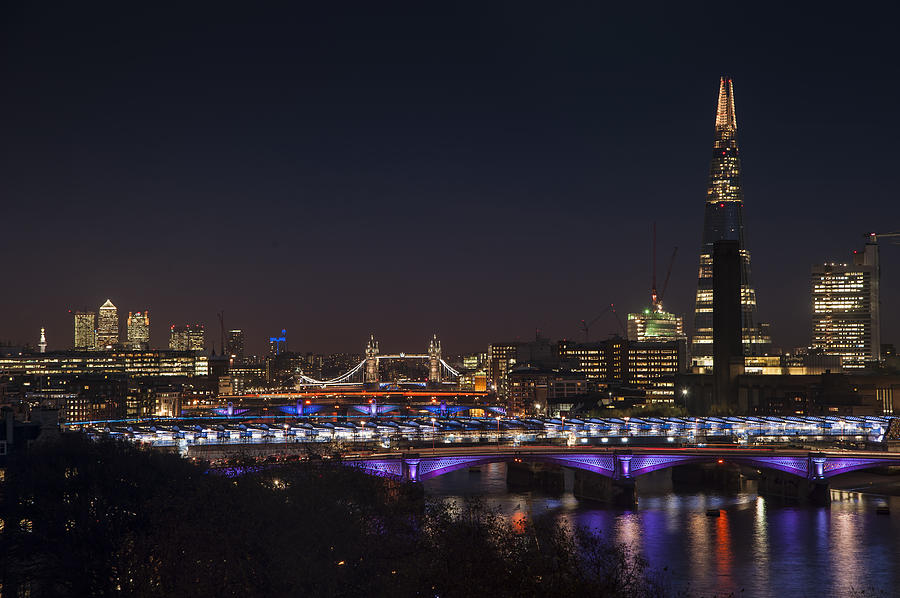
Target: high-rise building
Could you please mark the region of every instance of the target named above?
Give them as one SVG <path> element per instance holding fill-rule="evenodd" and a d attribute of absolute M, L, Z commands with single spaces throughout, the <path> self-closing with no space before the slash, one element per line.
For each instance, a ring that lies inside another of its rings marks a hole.
<path fill-rule="evenodd" d="M 110 349 L 115 347 L 119 342 L 119 325 L 117 308 L 108 298 L 105 303 L 100 307 L 98 315 L 98 321 L 97 344 L 100 349 Z"/>
<path fill-rule="evenodd" d="M 561 340 L 558 344 L 559 359 L 574 373 L 580 374 L 590 381 L 606 380 L 606 342 L 584 343 L 576 343 L 572 341 Z"/>
<path fill-rule="evenodd" d="M 675 396 L 675 377 L 683 371 L 685 366 L 685 339 L 668 339 L 664 341 L 647 341 L 627 342 L 627 353 L 626 383 L 630 386 L 643 389 L 646 394 L 647 402 L 673 403 Z"/>
<path fill-rule="evenodd" d="M 45 328 L 41 327 L 40 331 L 39 344 L 39 353 L 45 353 L 47 348 L 47 344 L 45 332 Z"/>
<path fill-rule="evenodd" d="M 269 346 L 269 356 L 276 356 L 287 351 L 286 329 L 281 329 L 281 336 L 276 336 L 268 338 Z"/>
<path fill-rule="evenodd" d="M 226 339 L 226 355 L 234 358 L 234 364 L 243 364 L 244 360 L 244 332 L 240 329 L 233 329 L 228 331 Z"/>
<path fill-rule="evenodd" d="M 684 338 L 683 317 L 667 312 L 660 309 L 649 308 L 640 313 L 629 313 L 627 319 L 627 337 L 629 341 L 655 341 L 676 340 Z"/>
<path fill-rule="evenodd" d="M 589 343 L 577 343 L 562 341 L 558 342 L 560 363 L 572 373 L 583 376 L 586 381 L 628 386 L 645 390 L 647 400 L 671 402 L 674 397 L 674 377 L 685 368 L 686 343 L 684 338 L 647 340 L 628 340 L 615 336 L 604 341 Z"/>
<path fill-rule="evenodd" d="M 189 325 L 188 340 L 188 350 L 195 351 L 203 351 L 205 348 L 205 328 L 203 324 L 195 324 L 190 326 Z"/>
<path fill-rule="evenodd" d="M 863 252 L 854 252 L 852 264 L 827 263 L 813 266 L 811 280 L 813 310 L 812 333 L 812 347 L 822 350 L 825 355 L 840 356 L 843 368 L 859 368 L 880 360 L 879 272 L 877 239 L 873 237 L 866 245 Z"/>
<path fill-rule="evenodd" d="M 743 196 L 741 184 L 741 165 L 736 137 L 737 129 L 732 79 L 723 76 L 720 81 L 715 128 L 715 138 L 705 207 L 704 228 L 699 270 L 692 348 L 692 357 L 694 364 L 703 367 L 711 367 L 713 359 L 713 284 L 712 262 L 713 245 L 716 241 L 729 240 L 738 241 L 741 261 L 742 347 L 744 355 L 759 355 L 767 350 L 770 340 L 760 328 L 756 320 L 756 295 L 751 283 L 750 255 L 745 246 L 743 223 Z"/>
<path fill-rule="evenodd" d="M 96 314 L 92 312 L 75 311 L 73 315 L 74 317 L 74 350 L 91 350 L 97 348 L 96 329 Z"/>
<path fill-rule="evenodd" d="M 507 374 L 516 363 L 519 342 L 511 343 L 494 343 L 488 346 L 488 368 L 487 377 L 491 390 L 494 390 L 499 396 L 504 397 L 508 396 Z"/>
<path fill-rule="evenodd" d="M 127 319 L 127 337 L 129 348 L 134 349 L 145 349 L 149 348 L 150 332 L 149 311 L 140 312 L 129 312 Z"/>
<path fill-rule="evenodd" d="M 172 350 L 187 351 L 202 351 L 205 347 L 205 327 L 201 324 L 178 326 L 172 325 L 170 328 L 170 333 L 169 348 Z"/>

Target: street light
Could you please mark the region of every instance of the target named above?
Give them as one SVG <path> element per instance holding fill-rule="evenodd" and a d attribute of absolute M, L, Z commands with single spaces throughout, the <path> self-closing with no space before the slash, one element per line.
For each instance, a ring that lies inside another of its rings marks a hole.
<path fill-rule="evenodd" d="M 500 425 L 501 417 L 499 414 L 497 417 L 496 415 L 497 427 L 498 434 L 497 437 L 497 449 L 499 453 L 500 445 L 501 428 Z"/>

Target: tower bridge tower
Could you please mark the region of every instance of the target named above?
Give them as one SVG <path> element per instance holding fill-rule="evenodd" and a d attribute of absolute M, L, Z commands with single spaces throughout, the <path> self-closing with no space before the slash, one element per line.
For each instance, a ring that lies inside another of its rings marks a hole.
<path fill-rule="evenodd" d="M 441 359 L 441 344 L 436 335 L 435 334 L 429 344 L 428 350 L 429 368 L 429 382 L 433 384 L 440 384 L 442 380 Z"/>
<path fill-rule="evenodd" d="M 365 371 L 365 383 L 370 383 L 377 384 L 379 381 L 379 375 L 378 360 L 379 348 L 378 343 L 373 334 L 372 334 L 367 344 L 365 354 L 366 358 Z"/>

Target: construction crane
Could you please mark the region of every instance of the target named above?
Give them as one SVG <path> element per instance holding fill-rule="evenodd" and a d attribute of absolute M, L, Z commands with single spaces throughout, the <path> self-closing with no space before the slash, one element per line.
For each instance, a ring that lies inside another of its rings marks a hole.
<path fill-rule="evenodd" d="M 662 301 L 669 282 L 676 255 L 679 247 L 674 247 L 668 266 L 666 276 L 661 291 L 657 292 L 656 261 L 656 224 L 654 221 L 653 226 L 652 253 L 652 271 L 651 294 L 651 304 L 654 311 L 662 311 Z"/>
<path fill-rule="evenodd" d="M 600 314 L 588 322 L 585 320 L 581 320 L 581 329 L 584 333 L 585 337 L 585 342 L 589 342 L 589 335 L 590 327 L 596 323 L 605 315 L 610 312 L 613 313 L 624 335 L 625 333 L 625 329 L 622 320 L 618 315 L 613 304 L 612 303 L 602 310 Z"/>
<path fill-rule="evenodd" d="M 872 243 L 877 244 L 879 238 L 885 238 L 900 237 L 900 232 L 894 231 L 896 232 L 882 233 L 876 233 L 874 232 L 865 234 L 864 237 Z M 895 241 L 890 244 L 896 245 L 900 245 L 900 242 Z"/>
<path fill-rule="evenodd" d="M 226 355 L 225 344 L 225 335 L 224 314 L 224 310 L 217 313 L 219 323 L 221 339 L 220 353 L 223 355 Z"/>

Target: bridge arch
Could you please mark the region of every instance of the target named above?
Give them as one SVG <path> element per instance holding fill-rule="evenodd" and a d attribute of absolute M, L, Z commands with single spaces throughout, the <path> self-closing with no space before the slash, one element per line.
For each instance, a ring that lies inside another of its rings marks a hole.
<path fill-rule="evenodd" d="M 548 463 L 585 470 L 609 477 L 615 477 L 615 455 L 550 455 L 507 453 L 500 453 L 493 455 L 441 457 L 433 458 L 423 458 L 419 463 L 416 477 L 417 481 L 423 481 L 465 468 L 502 462 Z"/>
<path fill-rule="evenodd" d="M 700 454 L 648 453 L 644 454 L 618 453 L 568 453 L 508 452 L 491 454 L 385 457 L 347 461 L 348 465 L 358 467 L 371 474 L 402 480 L 420 482 L 458 470 L 493 463 L 508 462 L 546 463 L 587 471 L 615 479 L 628 479 L 680 465 L 721 462 L 774 470 L 804 479 L 824 480 L 847 472 L 889 465 L 898 465 L 898 460 L 882 457 L 848 457 L 811 453 L 803 455 L 704 453 Z"/>

